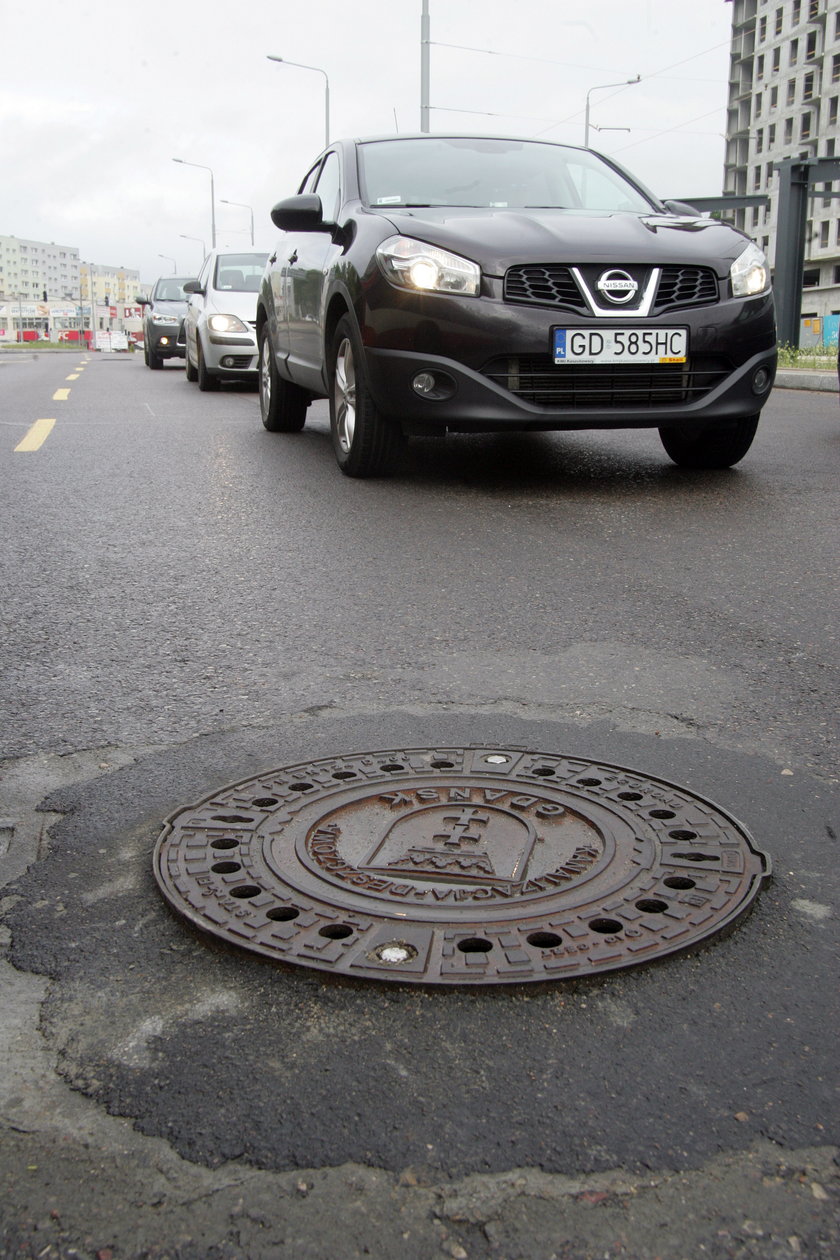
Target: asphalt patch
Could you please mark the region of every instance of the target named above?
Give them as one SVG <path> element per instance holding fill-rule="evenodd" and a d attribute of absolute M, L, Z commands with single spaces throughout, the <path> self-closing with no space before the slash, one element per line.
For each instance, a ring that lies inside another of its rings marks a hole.
<path fill-rule="evenodd" d="M 48 855 L 6 891 L 17 898 L 8 915 L 13 965 L 53 979 L 42 1024 L 66 1081 L 145 1133 L 165 1137 L 181 1155 L 211 1167 L 235 1158 L 266 1169 L 320 1168 L 353 1162 L 396 1171 L 409 1167 L 451 1176 L 526 1167 L 570 1174 L 614 1168 L 689 1168 L 721 1150 L 742 1150 L 759 1137 L 793 1148 L 840 1140 L 835 1091 L 837 991 L 829 982 L 837 947 L 838 790 L 797 771 L 688 739 L 675 740 L 502 717 L 396 714 L 299 720 L 284 727 L 202 738 L 82 786 L 63 788 L 43 801 L 42 809 L 61 814 Z M 774 862 L 775 877 L 738 928 L 674 958 L 606 977 L 500 988 L 439 990 L 325 976 L 252 957 L 198 933 L 167 909 L 154 883 L 150 858 L 164 819 L 182 804 L 272 767 L 377 746 L 433 746 L 442 743 L 531 747 L 636 767 L 714 799 L 744 822 Z"/>

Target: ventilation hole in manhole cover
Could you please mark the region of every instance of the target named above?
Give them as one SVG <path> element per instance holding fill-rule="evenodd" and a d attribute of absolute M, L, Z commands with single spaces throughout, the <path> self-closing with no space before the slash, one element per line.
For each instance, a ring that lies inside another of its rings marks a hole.
<path fill-rule="evenodd" d="M 180 809 L 167 821 L 155 850 L 155 874 L 165 898 L 195 926 L 260 956 L 340 975 L 447 985 L 511 984 L 576 977 L 643 963 L 685 949 L 730 925 L 750 907 L 770 869 L 769 860 L 730 813 L 683 787 L 623 767 L 540 751 L 468 747 L 379 750 L 284 767 L 220 790 L 198 804 Z"/>
<path fill-rule="evenodd" d="M 492 942 L 486 939 L 478 937 L 470 937 L 458 941 L 457 947 L 461 952 L 467 954 L 480 953 L 488 953 L 493 947 Z"/>

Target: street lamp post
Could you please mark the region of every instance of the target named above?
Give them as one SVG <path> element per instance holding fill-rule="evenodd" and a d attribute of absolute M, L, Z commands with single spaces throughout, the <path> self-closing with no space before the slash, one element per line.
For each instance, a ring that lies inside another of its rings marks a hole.
<path fill-rule="evenodd" d="M 273 55 L 267 55 L 267 59 L 276 62 L 295 67 L 304 69 L 323 74 L 325 79 L 325 147 L 328 147 L 330 142 L 330 111 L 329 80 L 326 71 L 320 68 L 293 62 L 279 56 Z"/>
<path fill-rule="evenodd" d="M 215 207 L 214 181 L 214 177 L 212 169 L 206 166 L 178 158 L 171 159 L 177 163 L 191 166 L 208 171 L 210 178 L 211 220 L 211 247 L 215 250 L 216 244 Z"/>
<path fill-rule="evenodd" d="M 595 85 L 586 92 L 585 117 L 584 148 L 589 148 L 590 112 L 590 97 L 591 93 L 597 90 L 604 90 L 608 88 L 619 87 L 636 84 L 641 81 L 641 76 L 637 75 L 635 78 L 626 80 L 619 83 L 612 83 L 604 85 Z"/>
<path fill-rule="evenodd" d="M 422 0 L 421 25 L 421 93 L 420 128 L 421 132 L 428 133 L 430 129 L 429 121 L 430 69 L 430 21 L 428 0 Z"/>
<path fill-rule="evenodd" d="M 177 269 L 178 271 L 176 260 L 167 256 L 161 255 L 157 256 L 172 264 L 173 271 L 173 275 L 177 273 Z"/>
<path fill-rule="evenodd" d="M 221 204 L 225 204 L 247 209 L 250 213 L 250 236 L 252 248 L 254 245 L 254 213 L 252 207 L 244 203 L 237 203 L 237 202 L 224 199 L 220 199 Z"/>
<path fill-rule="evenodd" d="M 203 260 L 206 259 L 206 246 L 204 240 L 200 238 L 196 238 L 185 234 L 178 234 L 182 239 L 186 239 L 197 242 L 202 245 L 203 256 Z"/>

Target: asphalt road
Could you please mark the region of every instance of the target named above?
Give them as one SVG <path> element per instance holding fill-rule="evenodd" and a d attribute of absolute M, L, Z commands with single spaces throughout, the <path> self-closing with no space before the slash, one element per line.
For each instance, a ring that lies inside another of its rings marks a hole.
<path fill-rule="evenodd" d="M 838 801 L 837 746 L 840 411 L 836 394 L 776 390 L 744 463 L 727 473 L 687 473 L 669 464 L 654 431 L 415 440 L 397 477 L 354 483 L 336 469 L 322 403 L 298 436 L 263 431 L 255 394 L 240 386 L 202 395 L 177 366 L 150 373 L 139 357 L 42 354 L 0 358 L 4 652 L 0 833 L 6 949 L 0 1094 L 3 1256 L 155 1256 L 634 1258 L 840 1256 L 837 1069 Z M 265 769 L 358 751 L 473 744 L 565 753 L 633 767 L 700 792 L 741 819 L 773 861 L 774 878 L 736 930 L 655 965 L 567 983 L 445 991 L 337 979 L 269 963 L 199 936 L 164 906 L 151 874 L 151 852 L 163 820 L 178 807 Z M 56 422 L 38 450 L 15 450 L 38 419 Z"/>

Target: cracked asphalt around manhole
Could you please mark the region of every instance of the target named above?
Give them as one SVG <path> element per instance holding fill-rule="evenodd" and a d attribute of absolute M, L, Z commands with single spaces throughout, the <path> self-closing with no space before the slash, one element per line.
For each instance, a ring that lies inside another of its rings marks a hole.
<path fill-rule="evenodd" d="M 140 363 L 95 361 L 77 410 L 39 465 L 9 461 L 6 690 L 16 717 L 4 727 L 0 830 L 5 928 L 0 1236 L 5 1256 L 376 1257 L 835 1257 L 838 1253 L 837 962 L 836 591 L 825 579 L 836 551 L 839 434 L 836 397 L 777 391 L 743 471 L 690 478 L 663 465 L 652 436 L 608 433 L 418 445 L 413 465 L 393 482 L 353 485 L 334 472 L 319 411 L 299 438 L 278 440 L 260 431 L 254 396 L 239 390 L 201 399 L 174 371 L 148 374 Z M 197 933 L 165 905 L 150 860 L 163 820 L 181 806 L 268 769 L 375 748 L 442 745 L 527 747 L 638 768 L 722 804 L 773 858 L 774 875 L 748 916 L 726 934 L 647 967 L 563 983 L 445 991 L 330 977 L 252 957 Z M 50 376 L 45 356 L 15 373 L 21 399 Z"/>

